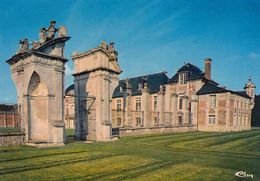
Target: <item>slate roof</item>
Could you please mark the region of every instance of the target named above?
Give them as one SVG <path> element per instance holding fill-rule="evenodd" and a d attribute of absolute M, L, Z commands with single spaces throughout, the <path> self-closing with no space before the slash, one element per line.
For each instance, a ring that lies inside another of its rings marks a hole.
<path fill-rule="evenodd" d="M 220 87 L 214 82 L 210 81 L 206 81 L 204 85 L 202 87 L 196 94 L 199 95 L 220 93 L 230 92 L 234 94 L 236 94 L 243 97 L 251 99 L 251 97 L 247 95 L 245 91 L 234 91 L 226 89 L 227 88 Z"/>
<path fill-rule="evenodd" d="M 72 90 L 74 90 L 74 84 L 70 85 L 65 91 L 65 95 L 66 95 Z"/>
<path fill-rule="evenodd" d="M 204 73 L 197 67 L 196 66 L 189 63 L 186 64 L 180 68 L 177 72 L 169 81 L 169 83 L 177 83 L 179 80 L 179 73 L 186 72 L 188 73 L 188 81 L 190 80 L 194 80 L 203 79 L 204 77 Z"/>
<path fill-rule="evenodd" d="M 148 88 L 150 93 L 155 93 L 159 92 L 160 88 L 160 85 L 164 85 L 164 84 L 168 83 L 169 78 L 168 77 L 166 74 L 166 72 L 160 72 L 162 73 L 157 73 L 153 74 L 145 75 L 137 77 L 129 78 L 128 80 L 130 85 L 132 89 L 132 95 L 141 95 L 141 90 L 139 90 L 139 83 L 141 83 L 143 81 L 147 81 Z M 113 94 L 113 98 L 119 97 L 123 97 L 123 91 L 119 91 L 125 88 L 125 85 L 126 79 L 119 81 L 119 85 L 116 88 Z"/>

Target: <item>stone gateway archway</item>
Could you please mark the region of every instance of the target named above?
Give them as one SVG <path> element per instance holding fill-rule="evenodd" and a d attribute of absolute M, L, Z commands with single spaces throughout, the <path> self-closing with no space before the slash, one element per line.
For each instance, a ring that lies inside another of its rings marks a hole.
<path fill-rule="evenodd" d="M 39 75 L 35 72 L 33 72 L 29 85 L 28 90 L 28 103 L 29 127 L 29 141 L 32 142 L 48 142 L 48 92 L 47 87 L 41 80 Z"/>
<path fill-rule="evenodd" d="M 100 46 L 83 53 L 74 53 L 72 57 L 74 64 L 75 110 L 75 117 L 76 121 L 75 132 L 77 138 L 89 141 L 112 141 L 112 108 L 111 104 L 112 100 L 112 95 L 116 86 L 118 85 L 119 81 L 119 75 L 122 71 L 118 63 L 117 52 L 114 48 L 114 43 L 111 43 L 107 46 L 105 42 L 102 42 Z"/>
<path fill-rule="evenodd" d="M 25 134 L 25 142 L 32 145 L 43 146 L 55 146 L 64 145 L 64 85 L 64 76 L 65 64 L 68 60 L 64 56 L 64 52 L 65 42 L 70 39 L 64 27 L 56 28 L 54 26 L 56 21 L 51 21 L 51 24 L 49 28 L 40 29 L 40 38 L 39 42 L 33 42 L 31 48 L 28 39 L 20 40 L 20 50 L 11 58 L 6 62 L 11 66 L 12 77 L 16 85 L 18 97 L 18 103 L 21 108 L 20 110 L 21 118 L 21 129 Z M 56 31 L 58 31 L 58 36 L 54 35 Z"/>

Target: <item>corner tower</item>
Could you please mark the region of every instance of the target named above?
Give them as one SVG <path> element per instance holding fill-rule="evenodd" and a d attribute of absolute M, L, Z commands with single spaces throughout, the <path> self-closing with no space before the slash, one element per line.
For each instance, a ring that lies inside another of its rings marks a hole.
<path fill-rule="evenodd" d="M 117 53 L 114 48 L 114 43 L 111 43 L 107 46 L 105 42 L 101 42 L 100 46 L 92 49 L 83 53 L 78 53 L 74 52 L 72 58 L 74 62 L 74 71 L 75 107 L 75 119 L 76 123 L 75 126 L 76 138 L 91 141 L 110 141 L 112 137 L 112 110 L 111 105 L 112 99 L 112 95 L 115 88 L 119 82 L 119 74 L 122 72 L 118 64 Z"/>
<path fill-rule="evenodd" d="M 252 81 L 252 80 L 251 76 L 250 76 L 247 83 L 246 84 L 244 88 L 248 96 L 249 95 L 251 98 L 251 102 L 250 100 L 251 105 L 251 109 L 253 109 L 255 102 L 255 90 L 256 86 L 255 85 Z"/>

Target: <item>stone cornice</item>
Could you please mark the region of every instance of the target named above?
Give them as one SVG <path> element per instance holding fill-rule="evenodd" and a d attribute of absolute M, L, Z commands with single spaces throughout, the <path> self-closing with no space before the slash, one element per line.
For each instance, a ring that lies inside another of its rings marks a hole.
<path fill-rule="evenodd" d="M 41 50 L 45 49 L 46 47 L 50 46 L 59 42 L 64 42 L 71 38 L 69 37 L 60 37 L 62 38 L 57 38 L 49 41 L 45 43 L 39 47 L 35 49 L 30 49 L 22 53 L 19 53 L 15 55 L 6 61 L 6 63 L 8 63 L 10 65 L 17 63 L 19 60 L 24 59 L 32 55 L 37 55 L 43 57 L 45 57 L 49 59 L 60 60 L 65 63 L 69 60 L 63 57 L 52 55 L 41 52 Z"/>
<path fill-rule="evenodd" d="M 90 73 L 93 72 L 98 71 L 98 70 L 111 72 L 117 74 L 119 74 L 123 71 L 118 72 L 112 69 L 105 67 L 97 67 L 99 68 L 95 68 L 93 69 L 87 70 L 77 73 L 72 74 L 73 76 L 77 76 Z"/>
<path fill-rule="evenodd" d="M 98 48 L 94 48 L 87 51 L 86 52 L 78 53 L 74 55 L 71 56 L 73 57 L 71 57 L 74 62 L 74 59 L 82 58 L 83 57 L 94 53 L 100 51 L 107 55 L 110 59 L 114 59 L 114 58 L 111 54 L 111 53 L 106 50 L 105 49 L 101 47 L 96 47 Z"/>
<path fill-rule="evenodd" d="M 72 37 L 60 37 L 56 38 L 52 40 L 46 42 L 36 49 L 37 50 L 41 52 L 43 50 L 47 47 L 55 44 L 61 42 L 65 42 L 71 38 Z"/>

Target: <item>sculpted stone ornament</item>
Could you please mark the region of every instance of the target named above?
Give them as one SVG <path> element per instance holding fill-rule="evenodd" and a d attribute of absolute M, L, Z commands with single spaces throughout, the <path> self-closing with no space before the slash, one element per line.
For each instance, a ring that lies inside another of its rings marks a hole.
<path fill-rule="evenodd" d="M 115 50 L 114 46 L 114 44 L 115 43 L 111 42 L 108 49 L 109 49 L 109 51 L 112 56 L 114 60 L 118 61 L 117 54 L 118 56 L 118 52 Z"/>
<path fill-rule="evenodd" d="M 29 45 L 27 37 L 26 39 L 22 40 L 19 41 L 20 48 L 19 49 L 18 53 L 22 53 L 26 51 L 27 49 L 28 51 Z"/>
<path fill-rule="evenodd" d="M 44 27 L 40 29 L 39 38 L 39 42 L 42 44 L 46 42 L 47 38 L 46 34 L 46 30 Z"/>
<path fill-rule="evenodd" d="M 100 47 L 104 48 L 102 49 L 107 49 L 107 46 L 105 41 L 102 41 Z"/>
<path fill-rule="evenodd" d="M 114 53 L 115 51 L 114 47 L 114 43 L 112 41 L 109 45 L 108 49 L 110 53 Z"/>
<path fill-rule="evenodd" d="M 48 32 L 47 36 L 47 40 L 49 40 L 54 39 L 56 31 L 57 32 L 58 31 L 55 27 L 56 21 L 52 21 L 50 22 L 50 26 L 47 30 Z"/>
<path fill-rule="evenodd" d="M 37 49 L 40 45 L 40 42 L 34 41 L 32 43 L 32 47 L 33 49 Z"/>
<path fill-rule="evenodd" d="M 58 37 L 66 37 L 67 35 L 67 30 L 64 26 L 60 26 L 60 28 L 58 30 Z"/>

